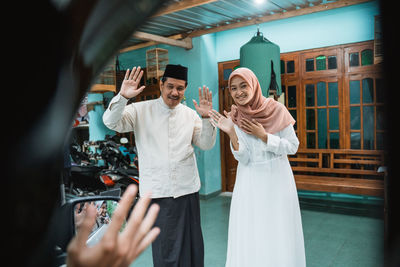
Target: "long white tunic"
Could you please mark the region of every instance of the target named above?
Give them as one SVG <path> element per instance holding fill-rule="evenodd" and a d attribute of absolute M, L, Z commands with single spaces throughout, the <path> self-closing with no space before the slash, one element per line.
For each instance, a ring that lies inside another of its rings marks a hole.
<path fill-rule="evenodd" d="M 216 130 L 210 123 L 208 119 L 201 119 L 195 111 L 184 105 L 180 104 L 171 110 L 161 98 L 126 105 L 128 100 L 118 94 L 111 101 L 103 116 L 103 121 L 107 127 L 118 132 L 134 131 L 139 161 L 140 181 L 139 190 L 141 195 L 148 191 L 152 191 L 152 198 L 177 197 L 197 192 L 200 188 L 200 181 L 193 144 L 204 150 L 210 149 L 214 146 L 216 139 Z"/>
<path fill-rule="evenodd" d="M 299 143 L 292 125 L 273 135 L 269 133 L 267 143 L 251 135 L 247 134 L 235 125 L 239 143 L 239 150 L 235 151 L 231 148 L 234 156 L 238 161 L 237 175 L 232 197 L 230 212 L 227 256 L 226 267 L 241 267 L 245 266 L 254 267 L 305 267 L 305 253 L 301 217 L 296 187 L 293 174 L 288 160 L 287 155 L 296 153 Z"/>

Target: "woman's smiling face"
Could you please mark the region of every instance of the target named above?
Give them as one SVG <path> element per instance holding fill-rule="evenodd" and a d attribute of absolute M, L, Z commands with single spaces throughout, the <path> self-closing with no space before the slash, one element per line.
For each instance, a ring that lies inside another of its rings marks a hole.
<path fill-rule="evenodd" d="M 231 78 L 230 85 L 230 93 L 232 97 L 236 104 L 241 105 L 245 105 L 249 103 L 249 102 L 253 97 L 253 92 L 249 86 L 249 85 L 244 79 L 239 76 L 235 76 Z"/>

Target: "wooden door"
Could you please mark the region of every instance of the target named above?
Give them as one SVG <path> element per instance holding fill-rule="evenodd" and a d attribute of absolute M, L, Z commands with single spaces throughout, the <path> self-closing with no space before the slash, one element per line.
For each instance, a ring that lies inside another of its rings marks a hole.
<path fill-rule="evenodd" d="M 221 146 L 221 163 L 222 185 L 222 191 L 227 191 L 232 192 L 234 187 L 236 175 L 237 162 L 234 158 L 230 148 L 230 140 L 227 134 L 221 131 L 220 130 Z M 233 100 L 229 93 L 228 86 L 228 80 L 229 76 L 235 67 L 236 67 L 240 64 L 239 60 L 234 60 L 232 61 L 222 62 L 218 64 L 219 90 L 219 111 L 222 115 L 224 110 L 230 112 Z"/>

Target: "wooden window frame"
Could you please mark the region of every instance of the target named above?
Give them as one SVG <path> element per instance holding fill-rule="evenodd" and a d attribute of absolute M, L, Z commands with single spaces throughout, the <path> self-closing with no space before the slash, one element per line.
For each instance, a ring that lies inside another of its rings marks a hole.
<path fill-rule="evenodd" d="M 295 73 L 289 74 L 285 73 L 281 75 L 282 86 L 286 86 L 286 91 L 289 85 L 296 85 L 297 94 L 296 99 L 297 127 L 296 132 L 300 141 L 300 149 L 307 149 L 307 132 L 315 132 L 316 136 L 316 149 L 318 149 L 318 131 L 317 114 L 315 117 L 315 130 L 306 130 L 306 110 L 311 108 L 305 107 L 305 90 L 306 84 L 311 82 L 316 85 L 318 81 L 323 81 L 328 82 L 336 79 L 338 86 L 338 94 L 339 100 L 337 108 L 339 109 L 339 149 L 350 149 L 351 145 L 350 134 L 351 134 L 350 123 L 349 81 L 358 77 L 369 78 L 373 78 L 374 82 L 374 102 L 369 104 L 363 104 L 366 105 L 374 106 L 374 150 L 377 150 L 377 133 L 384 133 L 385 131 L 376 129 L 377 120 L 377 107 L 383 105 L 383 103 L 377 103 L 376 92 L 376 79 L 382 79 L 382 69 L 380 64 L 375 64 L 364 66 L 361 65 L 361 52 L 367 49 L 374 49 L 374 41 L 364 42 L 328 47 L 285 53 L 281 54 L 281 60 L 285 61 L 285 68 L 287 60 L 295 60 Z M 327 66 L 327 70 L 315 70 L 315 58 L 321 55 L 325 55 L 327 61 L 329 56 L 336 55 L 337 65 L 337 69 L 328 69 L 328 62 L 326 62 Z M 359 52 L 359 62 L 360 66 L 354 67 L 350 67 L 349 60 L 349 54 Z M 306 72 L 305 61 L 307 58 L 314 58 L 314 71 Z M 288 94 L 285 94 L 285 104 L 289 110 L 294 108 L 288 108 Z M 363 149 L 363 142 L 360 148 Z M 329 140 L 329 135 L 326 139 Z"/>

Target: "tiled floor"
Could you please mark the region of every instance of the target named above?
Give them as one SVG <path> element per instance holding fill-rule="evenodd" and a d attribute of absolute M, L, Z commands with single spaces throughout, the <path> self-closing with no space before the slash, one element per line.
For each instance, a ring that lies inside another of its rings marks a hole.
<path fill-rule="evenodd" d="M 301 211 L 302 215 L 303 227 L 305 242 L 306 258 L 308 267 L 378 267 L 383 266 L 383 220 L 374 218 L 362 216 L 346 215 L 336 213 L 312 210 L 303 208 Z M 231 197 L 222 195 L 206 200 L 201 200 L 201 215 L 205 249 L 205 267 L 225 267 L 229 212 Z M 130 266 L 148 267 L 152 266 L 151 248 L 149 248 Z M 256 266 L 243 266 L 246 267 L 258 267 Z"/>

